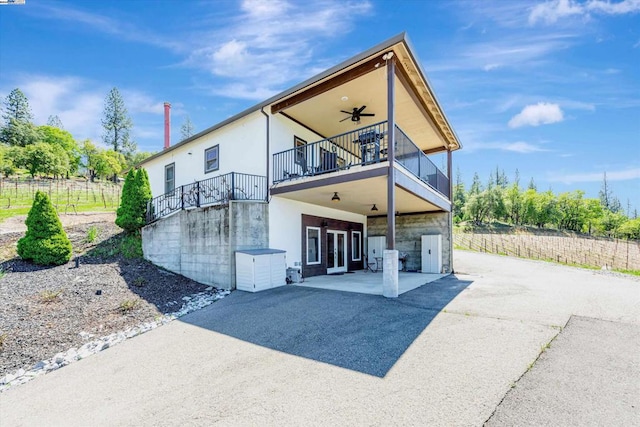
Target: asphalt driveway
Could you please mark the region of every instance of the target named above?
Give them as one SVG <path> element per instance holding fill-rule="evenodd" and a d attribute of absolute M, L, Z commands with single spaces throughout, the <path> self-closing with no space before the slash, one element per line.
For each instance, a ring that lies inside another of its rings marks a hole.
<path fill-rule="evenodd" d="M 377 296 L 295 287 L 286 287 L 259 294 L 236 292 L 214 305 L 0 395 L 0 425 L 308 425 L 481 425 L 488 420 L 495 425 L 507 425 L 520 414 L 510 413 L 509 399 L 518 398 L 512 390 L 527 391 L 527 377 L 537 371 L 530 368 L 546 345 L 561 333 L 572 315 L 608 321 L 618 332 L 619 351 L 629 351 L 631 363 L 621 364 L 628 381 L 636 381 L 633 364 L 638 362 L 639 344 L 632 336 L 640 324 L 640 281 L 538 262 L 457 251 L 455 257 L 458 274 L 429 284 L 392 300 Z M 637 413 L 639 391 L 623 379 L 623 388 L 617 390 L 630 404 L 618 420 Z M 585 374 L 586 382 L 580 389 L 596 388 L 604 377 Z M 557 353 L 590 348 L 579 340 L 570 340 L 565 351 L 561 346 Z M 551 365 L 553 376 L 563 376 L 563 370 Z M 593 424 L 611 424 L 593 417 Z M 538 383 L 547 384 L 550 380 L 540 377 Z M 536 411 L 522 419 L 531 421 Z"/>

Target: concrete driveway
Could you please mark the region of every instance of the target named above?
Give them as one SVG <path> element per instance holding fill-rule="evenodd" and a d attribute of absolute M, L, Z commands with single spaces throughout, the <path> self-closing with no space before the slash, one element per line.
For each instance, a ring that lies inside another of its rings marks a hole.
<path fill-rule="evenodd" d="M 577 374 L 559 369 L 556 355 L 580 355 L 590 348 L 582 337 L 589 328 L 576 328 L 575 338 L 562 341 L 562 329 L 573 315 L 609 321 L 606 326 L 617 331 L 611 342 L 630 356 L 614 369 L 623 371 L 615 396 L 628 402 L 602 420 L 594 407 L 592 424 L 618 424 L 614 420 L 638 420 L 640 373 L 637 367 L 640 344 L 635 338 L 640 322 L 640 284 L 637 280 L 537 262 L 459 251 L 455 253 L 457 275 L 433 282 L 390 301 L 384 297 L 289 286 L 258 294 L 236 292 L 214 305 L 0 395 L 0 425 L 276 425 L 481 425 L 488 420 L 491 425 L 540 424 L 555 419 L 550 408 L 551 417 L 536 423 L 536 408 L 520 414 L 517 400 L 524 398 L 548 406 L 554 403 L 536 400 L 554 378 Z M 574 404 L 609 405 L 608 397 L 580 401 L 586 389 L 597 389 L 606 376 L 583 371 L 585 383 L 566 392 L 578 395 L 565 401 Z M 542 349 L 557 336 L 550 349 L 536 362 Z"/>

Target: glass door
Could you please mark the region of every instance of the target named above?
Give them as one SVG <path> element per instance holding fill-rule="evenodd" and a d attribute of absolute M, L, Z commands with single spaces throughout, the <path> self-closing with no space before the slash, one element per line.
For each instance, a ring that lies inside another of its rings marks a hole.
<path fill-rule="evenodd" d="M 341 231 L 327 230 L 327 274 L 343 272 L 347 271 L 347 231 Z"/>

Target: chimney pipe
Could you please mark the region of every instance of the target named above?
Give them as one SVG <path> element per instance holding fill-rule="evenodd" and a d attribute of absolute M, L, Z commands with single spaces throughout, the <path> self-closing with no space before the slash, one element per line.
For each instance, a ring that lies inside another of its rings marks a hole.
<path fill-rule="evenodd" d="M 168 102 L 164 102 L 164 149 L 166 149 L 170 147 L 170 114 L 171 104 Z"/>

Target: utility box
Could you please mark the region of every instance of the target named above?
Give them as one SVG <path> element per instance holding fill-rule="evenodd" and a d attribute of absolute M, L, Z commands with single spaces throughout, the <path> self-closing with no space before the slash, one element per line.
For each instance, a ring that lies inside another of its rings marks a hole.
<path fill-rule="evenodd" d="M 286 285 L 286 251 L 275 249 L 254 249 L 252 250 L 240 250 L 235 252 L 236 260 L 236 288 L 243 291 L 256 292 Z"/>
<path fill-rule="evenodd" d="M 425 235 L 421 236 L 421 249 L 422 273 L 442 273 L 442 234 L 437 234 L 435 235 Z"/>
<path fill-rule="evenodd" d="M 367 259 L 370 264 L 375 263 L 382 260 L 384 251 L 386 248 L 386 236 L 372 236 L 367 238 Z M 382 266 L 381 262 L 377 265 L 377 269 L 381 270 Z M 375 259 L 378 258 L 378 260 Z"/>
<path fill-rule="evenodd" d="M 286 279 L 287 283 L 299 283 L 303 282 L 303 278 L 302 273 L 300 268 L 291 268 L 291 267 L 286 269 Z"/>

